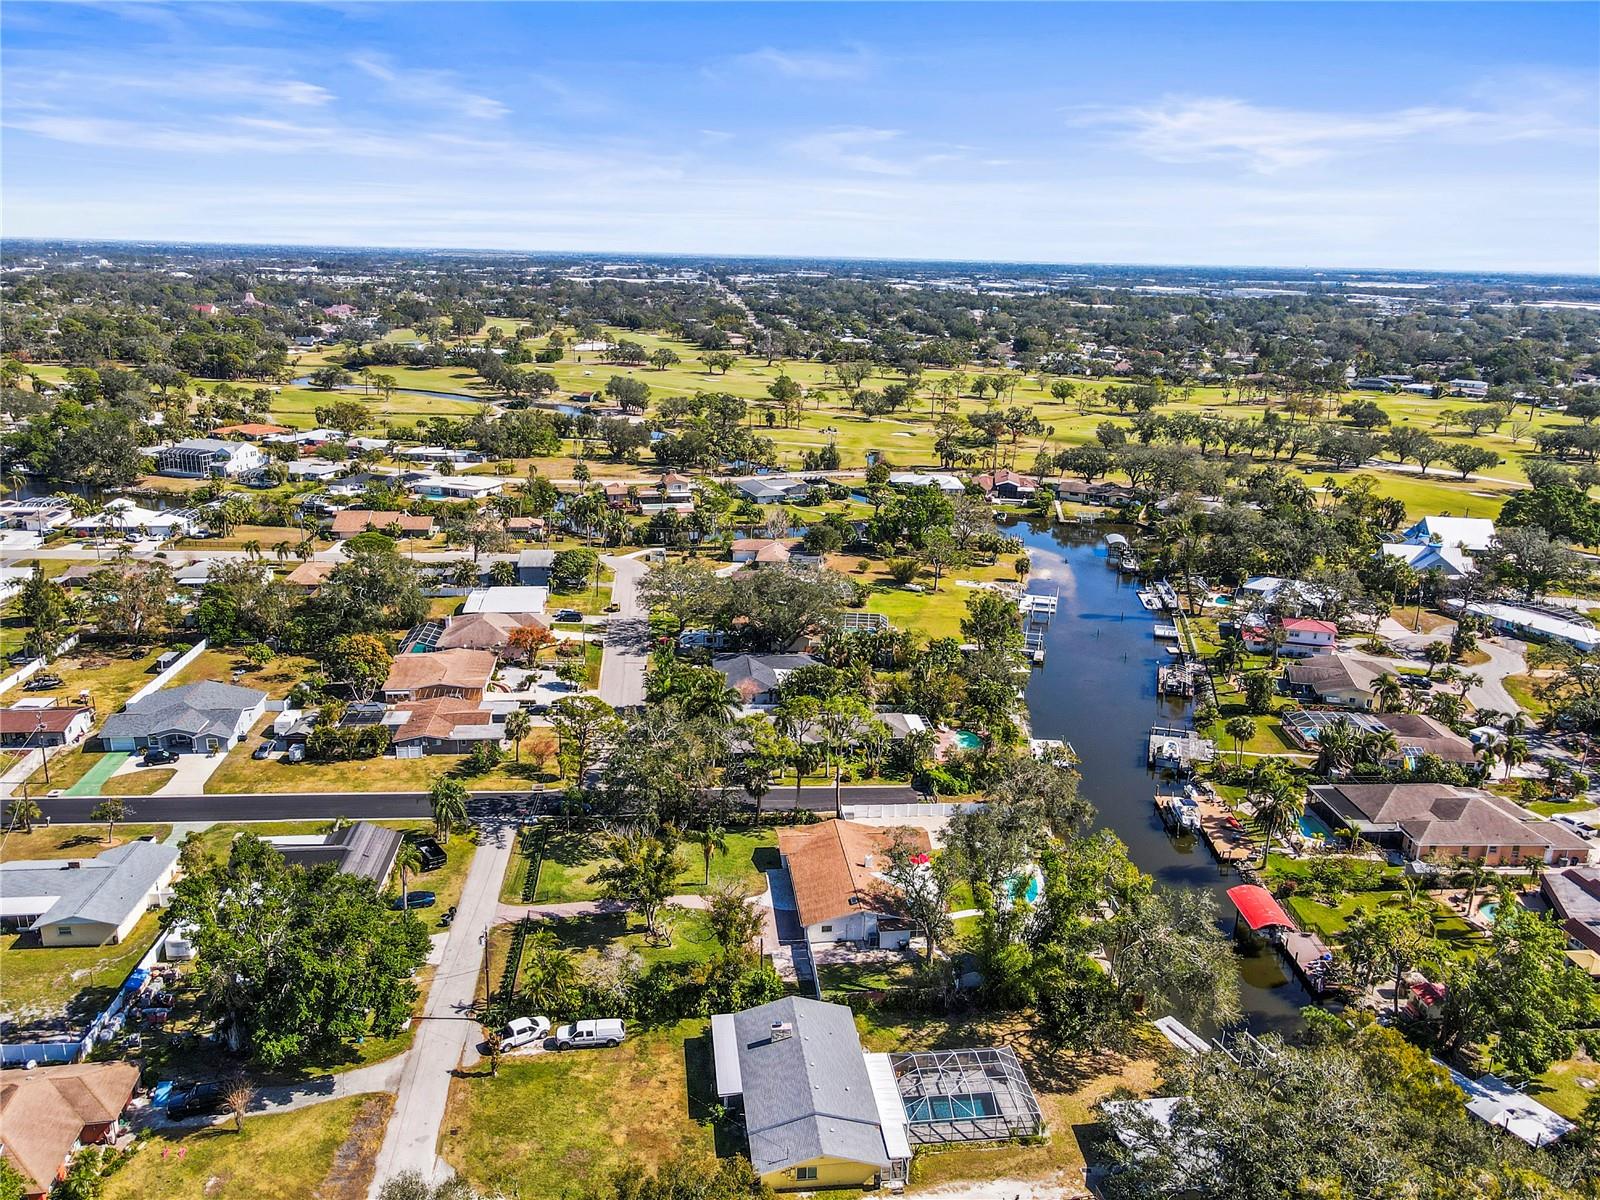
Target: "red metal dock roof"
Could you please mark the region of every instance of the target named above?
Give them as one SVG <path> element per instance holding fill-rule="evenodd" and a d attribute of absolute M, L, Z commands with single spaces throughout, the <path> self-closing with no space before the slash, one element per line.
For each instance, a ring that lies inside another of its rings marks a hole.
<path fill-rule="evenodd" d="M 1255 885 L 1239 885 L 1228 890 L 1227 896 L 1253 931 L 1258 931 L 1264 928 L 1277 927 L 1296 929 L 1296 925 L 1266 888 Z"/>

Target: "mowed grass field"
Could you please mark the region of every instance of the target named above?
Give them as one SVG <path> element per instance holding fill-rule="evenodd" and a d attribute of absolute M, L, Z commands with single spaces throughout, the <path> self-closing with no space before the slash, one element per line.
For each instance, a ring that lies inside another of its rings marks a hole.
<path fill-rule="evenodd" d="M 921 377 L 917 404 L 892 415 L 869 418 L 852 409 L 824 363 L 742 356 L 727 373 L 713 373 L 700 362 L 697 346 L 663 336 L 611 329 L 607 338 L 632 340 L 649 351 L 665 345 L 683 361 L 664 370 L 608 364 L 598 354 L 572 354 L 554 364 L 530 364 L 530 369 L 550 371 L 564 394 L 600 390 L 612 375 L 631 376 L 651 385 L 653 401 L 703 390 L 725 392 L 753 402 L 752 425 L 777 447 L 782 469 L 798 469 L 806 452 L 835 443 L 846 466 L 862 466 L 873 451 L 901 468 L 936 466 L 932 387 L 951 372 L 931 369 Z M 1413 514 L 1494 515 L 1509 490 L 1523 484 L 1522 460 L 1535 452 L 1531 433 L 1564 421 L 1560 414 L 1520 406 L 1500 429 L 1473 436 L 1463 430 L 1435 428 L 1443 414 L 1472 407 L 1476 402 L 1460 398 L 1438 400 L 1414 395 L 1349 392 L 1336 400 L 1374 400 L 1391 416 L 1392 424 L 1422 427 L 1446 445 L 1471 442 L 1499 452 L 1506 461 L 1484 473 L 1487 479 L 1464 481 L 1445 463 L 1431 464 L 1427 477 L 1419 477 L 1414 463 L 1403 470 L 1367 467 L 1379 494 L 1400 498 Z M 1104 421 L 1127 424 L 1097 399 L 1115 380 L 1074 380 L 1080 395 L 1063 404 L 1048 393 L 1051 378 L 1024 374 L 1003 402 L 1030 406 L 1049 431 L 1017 447 L 1017 466 L 1026 470 L 1041 447 L 1056 449 L 1093 441 L 1095 428 Z M 1177 391 L 1163 413 L 1191 412 L 1234 419 L 1258 419 L 1265 410 L 1260 403 L 1245 403 L 1218 387 L 1204 386 Z M 461 368 L 387 368 L 399 385 L 467 395 L 485 394 L 480 379 Z M 768 389 L 780 375 L 788 375 L 807 391 L 807 409 L 794 426 L 767 425 Z M 382 408 L 454 415 L 455 405 L 475 402 L 396 394 Z M 285 424 L 327 400 L 327 393 L 295 394 L 287 390 L 282 394 Z M 1334 472 L 1304 457 L 1289 466 L 1316 487 L 1330 476 L 1342 485 L 1357 472 Z M 873 391 L 902 377 L 886 371 L 868 379 L 862 387 Z M 985 407 L 975 396 L 963 395 L 954 411 L 970 414 Z M 341 352 L 336 350 L 302 357 L 302 372 Z M 964 375 L 998 374 L 1001 368 L 967 368 Z M 411 340 L 412 331 L 395 331 L 393 341 Z M 501 321 L 504 332 L 510 333 L 516 322 Z"/>

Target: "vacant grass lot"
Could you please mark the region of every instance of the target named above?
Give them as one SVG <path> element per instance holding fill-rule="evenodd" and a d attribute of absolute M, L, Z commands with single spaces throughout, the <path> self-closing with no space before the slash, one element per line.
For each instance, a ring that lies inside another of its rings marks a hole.
<path fill-rule="evenodd" d="M 597 899 L 599 887 L 587 881 L 607 860 L 595 835 L 586 831 L 555 833 L 547 841 L 535 903 L 550 904 Z M 712 856 L 710 890 L 731 884 L 749 896 L 763 892 L 765 885 L 764 870 L 777 868 L 776 833 L 770 829 L 750 829 L 727 833 L 727 853 Z M 684 867 L 678 890 L 682 894 L 706 892 L 704 859 L 698 846 L 686 843 L 678 848 Z"/>
<path fill-rule="evenodd" d="M 1535 1080 L 1527 1090 L 1531 1096 L 1569 1119 L 1578 1120 L 1591 1098 L 1600 1093 L 1600 1064 L 1580 1053 L 1580 1057 L 1564 1060 L 1553 1065 L 1550 1070 Z"/>
<path fill-rule="evenodd" d="M 227 683 L 236 682 L 240 686 L 258 689 L 274 699 L 285 698 L 307 674 L 316 669 L 316 664 L 311 659 L 295 655 L 280 655 L 258 669 L 237 652 L 221 649 L 207 649 L 175 676 L 170 686 L 174 687 L 209 680 Z M 234 672 L 239 672 L 238 679 L 234 679 Z"/>
<path fill-rule="evenodd" d="M 159 926 L 158 914 L 146 914 L 121 944 L 92 947 L 46 947 L 39 944 L 38 934 L 26 932 L 0 936 L 0 1016 L 24 1024 L 63 1017 L 79 1019 L 95 1016 L 109 1002 L 135 964 L 156 940 Z"/>
<path fill-rule="evenodd" d="M 441 1155 L 475 1186 L 543 1200 L 566 1200 L 605 1171 L 633 1158 L 653 1165 L 684 1151 L 710 1155 L 715 1148 L 710 1107 L 716 1100 L 706 1022 L 692 1020 L 656 1029 L 638 1030 L 618 1049 L 546 1054 L 502 1061 L 498 1078 L 491 1078 L 487 1068 L 458 1074 L 452 1083 L 441 1143 Z"/>
<path fill-rule="evenodd" d="M 338 1099 L 289 1112 L 247 1118 L 242 1132 L 235 1132 L 232 1123 L 190 1131 L 165 1130 L 143 1142 L 105 1184 L 103 1200 L 213 1200 L 288 1200 L 314 1196 L 321 1200 L 359 1200 L 366 1195 L 394 1097 L 379 1094 Z"/>
<path fill-rule="evenodd" d="M 133 693 L 152 680 L 154 663 L 168 646 L 126 648 L 81 648 L 51 664 L 47 672 L 59 676 L 63 682 L 57 687 L 26 693 L 31 698 L 51 697 L 63 704 L 77 702 L 81 692 L 87 691 L 99 718 L 118 711 Z"/>

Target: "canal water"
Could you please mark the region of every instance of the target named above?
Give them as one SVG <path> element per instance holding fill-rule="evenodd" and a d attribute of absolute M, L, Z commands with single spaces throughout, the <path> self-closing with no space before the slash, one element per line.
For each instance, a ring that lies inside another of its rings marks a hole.
<path fill-rule="evenodd" d="M 1216 897 L 1219 929 L 1232 929 L 1234 912 L 1224 893 L 1240 879 L 1222 870 L 1199 838 L 1170 839 L 1152 803 L 1159 780 L 1146 764 L 1148 732 L 1153 723 L 1187 725 L 1185 703 L 1158 696 L 1156 666 L 1168 657 L 1153 635 L 1154 616 L 1140 605 L 1134 580 L 1118 573 L 1107 560 L 1103 527 L 1017 524 L 1006 531 L 1023 539 L 1032 563 L 1029 591 L 1059 594 L 1058 610 L 1044 631 L 1045 663 L 1034 667 L 1026 695 L 1033 736 L 1069 741 L 1081 758 L 1082 794 L 1096 806 L 1099 824 L 1113 832 L 1127 845 L 1133 862 L 1164 886 L 1206 889 Z M 1270 946 L 1239 948 L 1238 962 L 1245 1019 L 1251 1031 L 1293 1034 L 1309 995 Z"/>

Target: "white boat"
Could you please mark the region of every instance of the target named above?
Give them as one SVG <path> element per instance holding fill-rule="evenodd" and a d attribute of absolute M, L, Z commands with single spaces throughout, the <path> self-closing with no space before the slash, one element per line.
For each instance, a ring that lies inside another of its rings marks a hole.
<path fill-rule="evenodd" d="M 1137 593 L 1140 602 L 1144 609 L 1148 611 L 1159 611 L 1160 607 L 1160 602 L 1157 596 L 1153 593 L 1142 590 Z"/>

